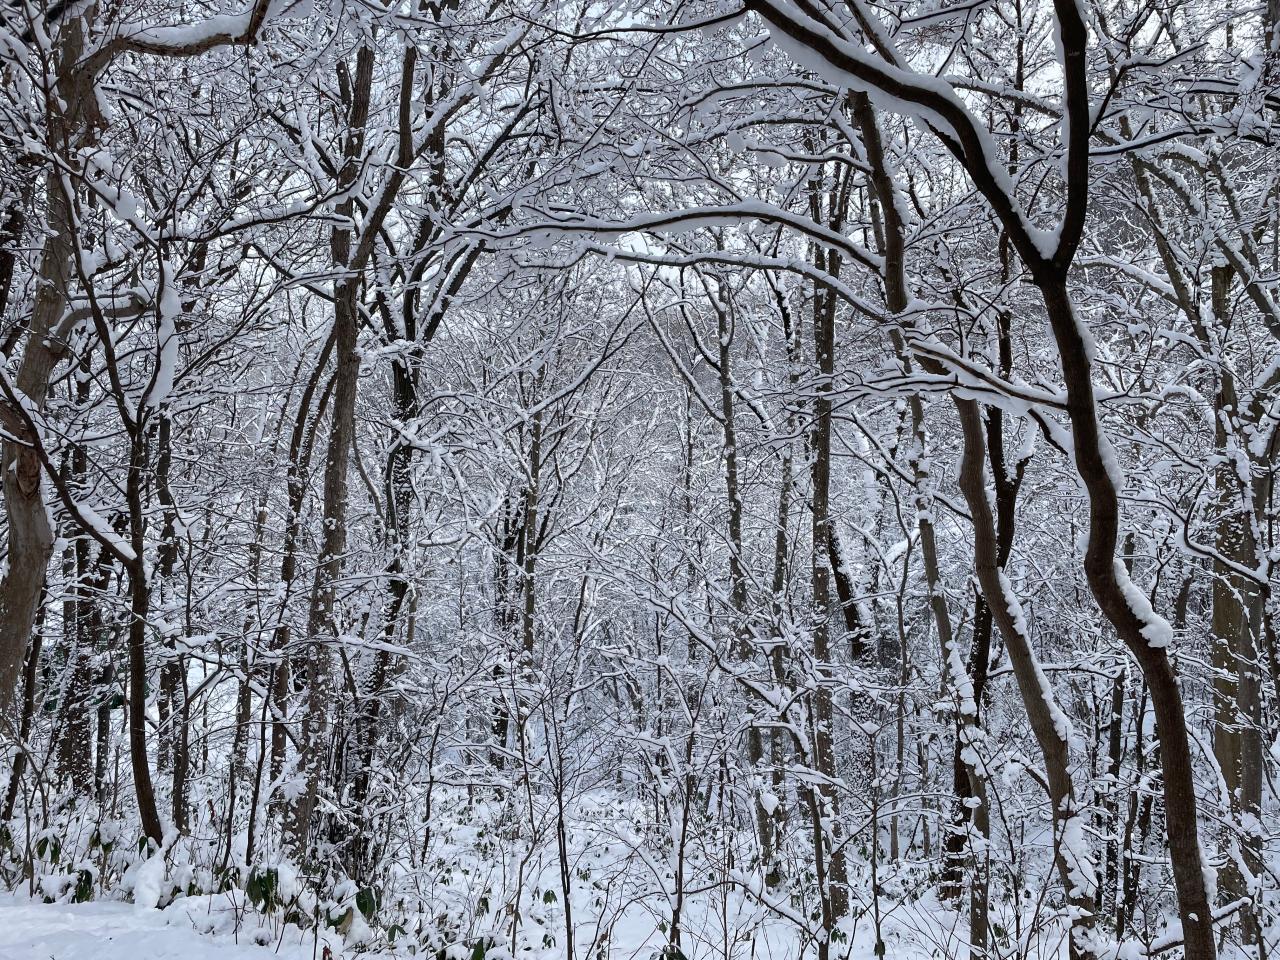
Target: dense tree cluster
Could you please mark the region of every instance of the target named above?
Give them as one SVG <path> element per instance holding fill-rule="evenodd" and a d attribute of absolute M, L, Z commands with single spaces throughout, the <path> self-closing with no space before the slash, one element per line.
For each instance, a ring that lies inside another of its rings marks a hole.
<path fill-rule="evenodd" d="M 468 956 L 836 957 L 909 953 L 979 958 L 1268 957 L 1280 946 L 1280 613 L 1275 469 L 1280 403 L 1280 7 L 1196 0 L 626 0 L 191 3 L 0 1 L 0 430 L 3 468 L 0 709 L 4 763 L 0 877 L 51 899 L 127 894 L 151 907 L 193 897 L 245 903 L 291 930 L 335 929 L 351 944 Z"/>

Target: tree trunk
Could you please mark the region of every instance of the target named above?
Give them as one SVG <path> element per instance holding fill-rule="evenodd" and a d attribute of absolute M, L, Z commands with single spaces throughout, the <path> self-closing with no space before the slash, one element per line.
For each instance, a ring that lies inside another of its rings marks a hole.
<path fill-rule="evenodd" d="M 923 402 L 917 393 L 908 398 L 911 428 L 910 458 L 918 529 L 931 611 L 940 644 L 945 685 L 956 703 L 956 756 L 963 766 L 965 785 L 955 775 L 957 800 L 971 810 L 959 827 L 973 830 L 983 842 L 990 836 L 989 809 L 981 758 L 978 753 L 982 739 L 979 694 L 961 656 L 942 587 L 933 519 L 933 507 Z M 870 177 L 883 223 L 882 247 L 884 258 L 883 276 L 886 310 L 895 318 L 907 308 L 905 226 L 902 222 L 895 183 L 887 162 L 875 112 L 867 95 L 853 94 L 850 102 L 871 168 Z M 953 859 L 944 876 L 943 894 L 958 895 L 958 853 L 968 847 L 974 873 L 969 902 L 970 948 L 974 959 L 986 956 L 989 937 L 988 904 L 989 874 L 984 853 L 975 852 L 964 834 L 953 831 L 944 847 Z M 902 332 L 895 327 L 888 332 L 905 370 L 911 367 Z M 985 679 L 985 657 L 981 667 Z"/>
<path fill-rule="evenodd" d="M 309 613 L 306 664 L 307 686 L 299 746 L 305 787 L 294 805 L 291 838 L 299 851 L 306 850 L 323 770 L 327 716 L 333 695 L 330 644 L 337 641 L 336 592 L 342 573 L 346 541 L 347 475 L 355 437 L 355 411 L 360 365 L 358 349 L 360 276 L 344 276 L 335 282 L 334 322 L 335 368 L 333 409 L 323 484 L 323 535 L 316 568 Z M 363 133 L 368 116 L 374 57 L 372 48 L 363 44 L 358 51 L 354 82 L 344 79 L 341 84 L 349 90 L 348 125 L 344 148 L 344 163 L 338 179 L 340 188 L 351 186 L 357 173 L 357 159 L 363 150 Z M 339 272 L 347 272 L 351 266 L 352 230 L 344 225 L 333 230 L 330 242 L 332 263 Z M 340 218 L 350 218 L 354 212 L 354 201 L 346 200 L 336 209 Z"/>
<path fill-rule="evenodd" d="M 749 619 L 747 578 L 743 560 L 743 502 L 741 493 L 735 412 L 732 350 L 734 335 L 734 318 L 726 284 L 721 278 L 714 285 L 703 282 L 704 289 L 713 306 L 717 321 L 718 371 L 723 442 L 722 457 L 724 463 L 728 519 L 731 630 L 734 638 L 734 656 L 742 664 L 749 664 L 756 658 Z M 752 806 L 761 864 L 770 872 L 775 860 L 775 823 L 763 799 L 762 767 L 764 760 L 764 736 L 759 724 L 753 720 L 746 731 L 748 773 L 752 786 Z"/>
<path fill-rule="evenodd" d="M 1216 956 L 1211 911 L 1199 838 L 1193 764 L 1184 706 L 1175 670 L 1166 650 L 1173 631 L 1158 617 L 1128 577 L 1116 555 L 1119 520 L 1119 495 L 1113 464 L 1115 456 L 1099 422 L 1088 348 L 1063 277 L 1041 275 L 1038 279 L 1060 354 L 1073 437 L 1076 467 L 1089 495 L 1090 530 L 1084 565 L 1088 583 L 1102 611 L 1139 664 L 1147 682 L 1160 739 L 1167 832 L 1187 960 L 1213 960 Z"/>
<path fill-rule="evenodd" d="M 1218 883 L 1227 900 L 1254 899 L 1250 883 L 1262 873 L 1261 813 L 1263 768 L 1260 634 L 1265 597 L 1257 585 L 1216 558 L 1213 567 L 1211 620 L 1214 712 L 1213 747 L 1223 778 L 1228 829 L 1226 860 Z M 1214 472 L 1216 498 L 1215 549 L 1217 556 L 1243 569 L 1260 565 L 1255 535 L 1252 485 L 1246 486 L 1239 472 L 1253 467 L 1234 419 L 1241 413 L 1233 369 L 1222 363 L 1215 400 L 1215 445 L 1220 461 Z M 1212 278 L 1214 311 L 1220 329 L 1228 329 L 1230 267 L 1214 268 Z M 1241 929 L 1246 943 L 1257 943 L 1261 934 L 1252 908 L 1241 913 Z"/>
<path fill-rule="evenodd" d="M 0 446 L 0 467 L 7 520 L 8 556 L 0 586 L 0 715 L 8 713 L 30 635 L 53 546 L 53 534 L 44 498 L 40 459 L 33 448 L 6 438 Z M 52 169 L 45 177 L 45 232 L 34 304 L 15 384 L 24 402 L 40 413 L 45 409 L 52 372 L 67 350 L 60 331 L 72 278 L 70 259 L 76 247 L 74 219 L 61 169 Z M 47 134 L 51 149 L 75 151 L 92 145 L 96 135 L 92 70 L 80 64 L 86 26 L 81 16 L 72 16 L 59 31 L 58 69 L 53 92 L 64 102 L 61 110 L 50 107 Z M 0 418 L 10 435 L 22 436 L 0 403 Z"/>
<path fill-rule="evenodd" d="M 985 468 L 987 457 L 980 410 L 976 402 L 953 395 L 963 432 L 964 443 L 960 485 L 973 518 L 975 571 L 988 607 L 1003 636 L 1028 718 L 1044 759 L 1055 830 L 1055 860 L 1071 920 L 1069 947 L 1072 960 L 1095 955 L 1096 880 L 1088 849 L 1084 821 L 1074 794 L 1069 757 L 1070 721 L 1056 702 L 1051 688 L 1034 654 L 1020 604 L 1001 568 Z"/>
<path fill-rule="evenodd" d="M 164 831 L 157 807 L 147 751 L 146 715 L 147 683 L 146 631 L 150 605 L 151 586 L 145 556 L 145 514 L 143 502 L 143 484 L 146 461 L 145 435 L 140 423 L 131 430 L 129 470 L 126 483 L 126 498 L 129 510 L 129 530 L 133 557 L 126 565 L 129 586 L 130 612 L 127 639 L 129 669 L 128 710 L 128 728 L 131 765 L 140 820 L 145 835 L 158 846 L 162 844 Z"/>
<path fill-rule="evenodd" d="M 13 818 L 17 798 L 28 761 L 27 750 L 34 711 L 37 681 L 42 643 L 44 619 L 44 609 L 42 604 L 35 624 L 35 631 L 28 651 L 23 676 L 23 692 L 16 741 L 16 747 L 6 791 L 3 811 L 0 815 L 0 830 L 7 830 L 7 824 Z"/>
<path fill-rule="evenodd" d="M 64 568 L 72 585 L 63 603 L 63 629 L 67 652 L 67 671 L 60 695 L 56 758 L 58 769 L 77 797 L 91 796 L 93 787 L 92 739 L 89 703 L 93 685 L 92 666 L 96 638 L 90 628 L 95 601 L 88 590 L 91 574 L 88 538 L 82 536 L 66 546 Z M 78 459 L 73 452 L 72 461 Z"/>
<path fill-rule="evenodd" d="M 811 806 L 824 808 L 811 810 L 816 854 L 826 844 L 826 883 L 822 893 L 823 927 L 829 933 L 848 912 L 848 875 L 841 833 L 838 798 L 834 786 L 837 774 L 833 737 L 834 714 L 830 678 L 834 661 L 829 628 L 832 607 L 830 555 L 830 506 L 832 399 L 834 360 L 835 300 L 829 295 L 815 289 L 813 312 L 815 358 L 819 377 L 814 399 L 812 441 L 811 585 L 814 621 L 812 630 L 816 688 L 813 695 L 814 763 L 823 783 L 813 794 Z M 818 254 L 829 274 L 837 275 L 840 266 L 834 253 Z"/>
<path fill-rule="evenodd" d="M 168 709 L 167 736 L 162 737 L 160 750 L 163 757 L 167 746 L 169 764 L 172 774 L 171 800 L 173 825 L 180 832 L 186 832 L 188 826 L 186 797 L 189 766 L 189 706 L 186 696 L 187 679 L 184 656 L 177 648 L 171 636 L 164 643 L 164 658 L 161 668 L 161 696 Z M 170 488 L 170 475 L 172 463 L 172 423 L 168 410 L 162 408 L 159 412 L 157 435 L 156 491 L 163 508 L 163 523 L 156 567 L 157 580 L 164 592 L 170 591 L 178 557 L 177 530 L 177 507 Z M 167 730 L 162 717 L 161 730 Z"/>

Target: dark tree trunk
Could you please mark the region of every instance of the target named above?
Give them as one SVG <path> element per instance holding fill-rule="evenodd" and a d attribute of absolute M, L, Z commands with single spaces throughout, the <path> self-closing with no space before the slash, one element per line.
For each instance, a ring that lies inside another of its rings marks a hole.
<path fill-rule="evenodd" d="M 7 824 L 13 818 L 17 798 L 28 763 L 27 748 L 34 711 L 44 624 L 44 609 L 42 604 L 36 620 L 32 641 L 29 645 L 23 675 L 23 692 L 16 739 L 17 745 L 5 795 L 3 812 L 0 816 L 0 829 L 7 830 Z"/>

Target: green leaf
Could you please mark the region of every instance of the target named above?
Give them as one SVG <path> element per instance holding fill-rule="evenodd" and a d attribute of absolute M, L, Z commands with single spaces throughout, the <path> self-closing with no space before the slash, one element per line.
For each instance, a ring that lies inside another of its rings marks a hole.
<path fill-rule="evenodd" d="M 37 841 L 35 847 L 37 855 L 42 858 L 47 858 L 51 864 L 56 864 L 59 862 L 61 853 L 61 841 L 56 837 L 44 836 Z"/>
<path fill-rule="evenodd" d="M 372 919 L 380 906 L 381 898 L 381 892 L 372 887 L 364 887 L 359 890 L 355 898 L 355 905 L 366 919 Z"/>
<path fill-rule="evenodd" d="M 275 867 L 254 867 L 251 871 L 244 890 L 250 899 L 260 910 L 269 911 L 280 905 L 279 890 L 279 873 Z"/>
<path fill-rule="evenodd" d="M 77 881 L 73 892 L 72 903 L 84 903 L 93 899 L 93 883 L 94 879 L 92 871 L 85 869 L 81 869 L 76 873 Z"/>

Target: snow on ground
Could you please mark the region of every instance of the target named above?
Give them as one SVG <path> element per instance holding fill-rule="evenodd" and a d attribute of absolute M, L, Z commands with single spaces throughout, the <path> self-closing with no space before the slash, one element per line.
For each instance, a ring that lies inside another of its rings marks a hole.
<path fill-rule="evenodd" d="M 271 960 L 313 960 L 313 943 L 286 943 L 258 946 L 242 935 L 225 933 L 202 935 L 191 923 L 183 922 L 169 913 L 118 902 L 92 902 L 77 904 L 46 904 L 20 896 L 0 895 L 0 960 Z"/>

